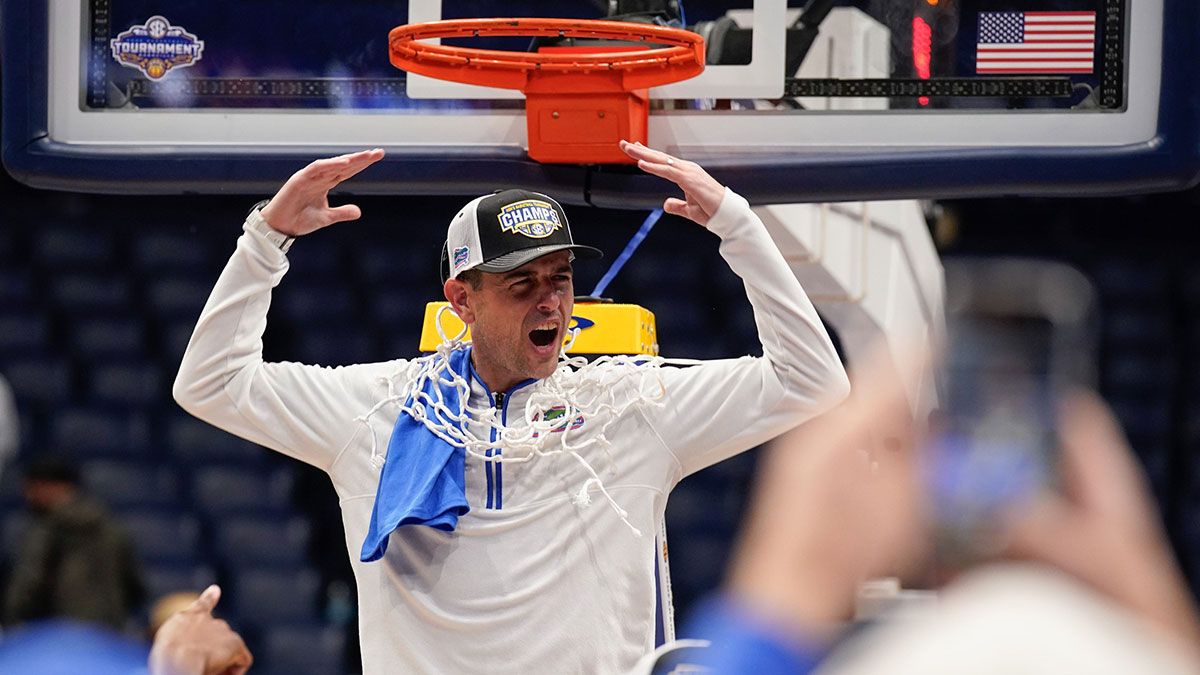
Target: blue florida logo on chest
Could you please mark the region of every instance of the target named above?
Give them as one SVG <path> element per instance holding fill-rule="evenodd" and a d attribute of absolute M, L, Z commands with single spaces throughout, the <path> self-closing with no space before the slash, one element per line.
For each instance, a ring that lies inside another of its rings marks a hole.
<path fill-rule="evenodd" d="M 555 406 L 543 412 L 534 415 L 533 421 L 546 420 L 544 421 L 562 420 L 559 424 L 550 429 L 551 433 L 560 433 L 569 429 L 573 431 L 582 427 L 585 421 L 582 414 L 577 415 L 573 421 L 568 425 L 565 406 Z M 540 433 L 534 432 L 533 437 L 538 438 Z"/>
<path fill-rule="evenodd" d="M 563 226 L 558 215 L 552 205 L 544 201 L 532 199 L 526 199 L 506 205 L 501 208 L 497 216 L 503 232 L 519 233 L 527 237 L 539 239 L 547 237 Z"/>

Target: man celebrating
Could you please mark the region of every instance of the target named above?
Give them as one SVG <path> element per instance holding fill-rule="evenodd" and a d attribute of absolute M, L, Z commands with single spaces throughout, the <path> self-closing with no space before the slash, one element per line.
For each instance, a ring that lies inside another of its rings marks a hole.
<path fill-rule="evenodd" d="M 663 209 L 706 226 L 721 238 L 721 254 L 746 284 L 763 348 L 763 357 L 712 361 L 681 369 L 646 359 L 559 360 L 573 308 L 572 258 L 598 256 L 597 250 L 575 244 L 561 206 L 545 195 L 511 190 L 471 201 L 448 227 L 444 291 L 454 311 L 471 328 L 471 342 L 449 341 L 430 357 L 329 369 L 292 363 L 263 363 L 260 350 L 271 291 L 289 267 L 285 253 L 295 237 L 361 215 L 357 206 L 328 207 L 328 191 L 384 156 L 378 149 L 314 162 L 292 176 L 266 206 L 251 212 L 235 252 L 214 288 L 184 357 L 173 393 L 187 411 L 228 431 L 317 466 L 329 474 L 338 493 L 359 594 L 361 645 L 365 673 L 624 673 L 655 646 L 655 539 L 670 489 L 686 475 L 761 443 L 827 409 L 846 395 L 849 385 L 831 342 L 803 290 L 745 200 L 721 186 L 699 166 L 637 144 L 621 143 L 643 170 L 677 183 L 686 199 L 667 199 Z M 595 494 L 607 504 L 588 505 Z"/>

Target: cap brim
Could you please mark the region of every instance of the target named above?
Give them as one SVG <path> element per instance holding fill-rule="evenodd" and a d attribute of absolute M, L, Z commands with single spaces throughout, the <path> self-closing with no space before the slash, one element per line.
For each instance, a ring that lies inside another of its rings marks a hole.
<path fill-rule="evenodd" d="M 571 250 L 578 259 L 598 259 L 603 257 L 602 251 L 593 247 L 576 244 L 556 244 L 514 251 L 477 265 L 473 269 L 493 273 L 501 273 L 511 271 L 525 264 L 543 256 L 563 250 Z"/>

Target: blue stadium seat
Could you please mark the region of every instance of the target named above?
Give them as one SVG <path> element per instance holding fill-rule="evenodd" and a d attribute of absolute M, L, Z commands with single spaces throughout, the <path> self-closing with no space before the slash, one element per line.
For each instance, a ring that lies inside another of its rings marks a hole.
<path fill-rule="evenodd" d="M 271 310 L 272 316 L 281 316 L 294 325 L 306 328 L 312 326 L 354 320 L 357 299 L 348 286 L 340 285 L 330 285 L 331 280 L 325 280 L 320 282 L 283 284 L 273 296 Z"/>
<path fill-rule="evenodd" d="M 697 532 L 679 536 L 668 526 L 668 544 L 671 580 L 676 610 L 680 615 L 686 615 L 688 607 L 695 599 L 719 585 L 724 572 L 730 548 L 728 536 L 714 535 Z"/>
<path fill-rule="evenodd" d="M 150 427 L 144 412 L 112 409 L 106 406 L 66 406 L 53 411 L 50 421 L 49 433 L 51 449 L 77 459 L 99 458 L 148 457 L 150 439 Z"/>
<path fill-rule="evenodd" d="M 259 649 L 255 654 L 254 672 L 263 675 L 326 675 L 345 672 L 344 662 L 346 643 L 346 635 L 343 629 L 314 622 L 264 626 L 259 638 Z"/>
<path fill-rule="evenodd" d="M 72 352 L 90 360 L 114 358 L 137 358 L 147 354 L 145 328 L 140 318 L 123 314 L 116 314 L 106 317 L 80 317 L 72 321 L 69 341 Z"/>
<path fill-rule="evenodd" d="M 90 315 L 117 315 L 129 312 L 133 306 L 132 287 L 128 280 L 111 274 L 68 274 L 55 276 L 50 284 L 50 293 L 52 301 L 58 308 L 74 313 L 86 313 Z"/>
<path fill-rule="evenodd" d="M 696 479 L 702 479 L 703 484 L 707 486 L 712 485 L 718 486 L 723 489 L 729 486 L 743 486 L 752 479 L 756 469 L 758 453 L 757 449 L 751 449 L 710 466 L 693 475 Z"/>
<path fill-rule="evenodd" d="M 94 402 L 130 406 L 148 406 L 170 400 L 169 394 L 162 385 L 162 371 L 158 366 L 147 362 L 130 361 L 118 363 L 102 363 L 91 368 L 89 374 L 88 398 Z"/>
<path fill-rule="evenodd" d="M 1172 475 L 1178 471 L 1178 467 L 1174 467 L 1168 449 L 1168 442 L 1162 439 L 1131 436 L 1127 439 L 1131 447 L 1141 463 L 1144 472 L 1150 485 L 1157 504 L 1166 504 L 1172 489 L 1169 484 L 1173 481 Z"/>
<path fill-rule="evenodd" d="M 1152 394 L 1160 392 L 1180 375 L 1176 370 L 1175 363 L 1170 353 L 1137 351 L 1114 352 L 1107 360 L 1103 381 L 1104 388 L 1114 396 L 1135 398 L 1142 394 Z"/>
<path fill-rule="evenodd" d="M 327 366 L 338 366 L 372 362 L 382 360 L 380 350 L 376 347 L 373 336 L 359 325 L 306 326 L 293 336 L 295 343 L 294 352 L 288 357 L 302 363 Z"/>
<path fill-rule="evenodd" d="M 159 332 L 159 353 L 172 367 L 172 375 L 180 362 L 196 325 L 196 316 L 165 321 L 161 326 Z"/>
<path fill-rule="evenodd" d="M 156 317 L 167 319 L 188 319 L 194 325 L 213 288 L 213 279 L 199 276 L 176 276 L 156 277 L 148 281 L 147 299 L 149 308 Z"/>
<path fill-rule="evenodd" d="M 299 565 L 307 559 L 311 527 L 307 520 L 298 516 L 274 517 L 252 514 L 236 516 L 227 516 L 213 522 L 211 528 L 214 535 L 214 550 L 219 558 L 238 566 L 252 566 Z"/>
<path fill-rule="evenodd" d="M 228 604 L 222 603 L 231 614 L 238 618 L 238 625 L 268 627 L 288 622 L 303 622 L 316 620 L 319 608 L 319 575 L 312 569 L 306 566 L 274 566 L 270 567 L 243 567 L 229 570 Z"/>
<path fill-rule="evenodd" d="M 396 332 L 390 332 L 382 337 L 381 353 L 385 360 L 401 358 L 408 359 L 419 355 L 418 347 L 420 342 L 421 328 L 418 323 L 403 329 L 397 328 Z"/>
<path fill-rule="evenodd" d="M 341 269 L 342 248 L 346 234 L 344 230 L 340 233 L 330 232 L 316 232 L 294 245 L 288 255 L 293 271 L 288 275 L 295 279 L 312 277 L 323 278 L 335 278 L 339 276 Z"/>
<path fill-rule="evenodd" d="M 1184 296 L 1184 300 L 1191 309 L 1200 309 L 1200 271 L 1190 268 L 1181 284 Z"/>
<path fill-rule="evenodd" d="M 685 297 L 695 296 L 698 279 L 708 279 L 711 275 L 702 269 L 698 259 L 687 255 L 680 255 L 671 260 L 669 265 L 660 260 L 652 259 L 649 255 L 642 259 L 631 258 L 629 263 L 620 272 L 626 282 L 636 289 L 653 290 L 661 294 L 677 295 Z M 576 289 L 581 292 L 590 289 Z"/>
<path fill-rule="evenodd" d="M 147 507 L 165 508 L 179 506 L 180 482 L 173 468 L 150 461 L 101 459 L 86 461 L 81 467 L 83 483 L 89 492 L 114 508 Z"/>
<path fill-rule="evenodd" d="M 25 504 L 22 490 L 24 481 L 23 468 L 18 462 L 12 462 L 4 467 L 0 477 L 0 513 L 23 510 Z"/>
<path fill-rule="evenodd" d="M 185 591 L 200 592 L 210 585 L 219 581 L 213 567 L 201 560 L 182 562 L 148 562 L 143 564 L 143 574 L 147 591 L 147 596 L 151 602 L 171 593 Z M 218 609 L 216 614 L 221 615 L 224 608 L 224 599 Z"/>
<path fill-rule="evenodd" d="M 34 295 L 30 281 L 28 270 L 19 268 L 14 265 L 6 264 L 0 267 L 0 307 L 6 312 L 16 309 L 24 309 L 30 307 L 33 303 Z"/>
<path fill-rule="evenodd" d="M 45 426 L 35 414 L 33 410 L 36 407 L 26 400 L 19 400 L 17 404 L 19 441 L 17 457 L 28 456 L 32 449 L 46 447 L 44 439 L 45 431 Z"/>
<path fill-rule="evenodd" d="M 711 342 L 707 337 L 710 333 L 709 328 L 710 310 L 697 299 L 676 298 L 669 301 L 663 298 L 658 302 L 651 302 L 651 308 L 660 307 L 664 309 L 655 312 L 656 323 L 660 345 L 663 345 L 665 355 L 672 356 L 673 352 L 665 351 L 668 345 L 676 342 L 683 343 L 690 341 Z"/>
<path fill-rule="evenodd" d="M 729 353 L 725 348 L 724 341 L 713 341 L 698 333 L 689 331 L 680 333 L 678 327 L 669 330 L 669 334 L 660 332 L 659 342 L 661 355 L 668 358 L 709 359 L 731 358 L 739 355 Z"/>
<path fill-rule="evenodd" d="M 165 424 L 165 449 L 172 458 L 186 465 L 221 463 L 226 464 L 262 464 L 267 453 L 262 448 L 189 415 L 181 410 L 168 415 Z"/>
<path fill-rule="evenodd" d="M 1113 305 L 1129 303 L 1135 305 L 1144 300 L 1164 299 L 1167 282 L 1166 268 L 1160 266 L 1150 265 L 1142 262 L 1111 260 L 1098 265 L 1092 270 L 1091 279 L 1096 284 L 1110 309 Z"/>
<path fill-rule="evenodd" d="M 0 230 L 0 261 L 9 262 L 16 256 L 17 243 L 16 242 L 16 234 L 14 228 L 4 228 Z"/>
<path fill-rule="evenodd" d="M 372 286 L 398 285 L 397 281 L 402 278 L 408 280 L 425 278 L 434 284 L 438 279 L 438 259 L 439 253 L 435 250 L 421 250 L 412 246 L 379 246 L 375 241 L 368 245 L 362 246 L 353 252 L 353 259 L 363 281 Z M 427 270 L 427 274 L 422 273 Z"/>
<path fill-rule="evenodd" d="M 738 504 L 732 501 L 722 485 L 706 482 L 702 471 L 684 480 L 672 492 L 666 506 L 666 520 L 669 532 L 688 538 L 693 534 L 715 534 L 724 535 L 732 532 L 737 526 Z"/>
<path fill-rule="evenodd" d="M 66 403 L 72 396 L 74 373 L 69 361 L 64 357 L 39 355 L 16 359 L 6 360 L 5 364 L 0 366 L 0 371 L 9 382 L 18 401 L 48 404 L 54 406 Z"/>
<path fill-rule="evenodd" d="M 33 233 L 33 254 L 35 260 L 50 269 L 71 269 L 98 268 L 108 266 L 114 261 L 114 241 L 115 235 L 110 228 L 89 229 L 58 225 L 47 223 Z"/>
<path fill-rule="evenodd" d="M 1115 348 L 1163 348 L 1170 343 L 1171 329 L 1169 316 L 1164 312 L 1128 310 L 1112 311 L 1105 314 L 1103 318 L 1104 335 L 1109 344 Z"/>
<path fill-rule="evenodd" d="M 50 341 L 50 320 L 44 312 L 29 310 L 16 310 L 10 307 L 0 307 L 0 358 L 43 353 Z"/>
<path fill-rule="evenodd" d="M 190 565 L 205 558 L 201 545 L 201 531 L 198 519 L 191 514 L 172 509 L 148 509 L 123 510 L 119 512 L 119 519 L 133 541 L 144 564 L 151 565 Z"/>
<path fill-rule="evenodd" d="M 1193 380 L 1186 399 L 1186 422 L 1184 427 L 1188 449 L 1192 456 L 1199 456 L 1200 446 L 1200 382 Z M 1193 466 L 1200 468 L 1200 463 L 1193 462 Z M 1198 489 L 1196 494 L 1200 494 L 1200 489 Z M 1198 483 L 1197 488 L 1200 488 Z"/>
<path fill-rule="evenodd" d="M 19 549 L 21 539 L 30 522 L 30 516 L 28 512 L 22 509 L 6 511 L 0 519 L 0 563 L 8 564 L 12 562 L 12 558 Z"/>
<path fill-rule="evenodd" d="M 717 321 L 716 326 L 724 338 L 726 354 L 731 357 L 746 355 L 761 355 L 762 351 L 752 308 L 743 298 L 740 302 L 728 304 L 725 312 Z"/>
<path fill-rule="evenodd" d="M 191 494 L 194 506 L 204 514 L 216 518 L 236 513 L 245 514 L 251 513 L 280 515 L 288 512 L 292 485 L 292 474 L 286 469 L 268 470 L 236 465 L 215 465 L 196 468 L 193 473 Z"/>
<path fill-rule="evenodd" d="M 208 240 L 202 237 L 182 232 L 153 232 L 139 231 L 132 242 L 131 253 L 133 264 L 139 269 L 149 271 L 177 271 L 183 269 L 203 270 L 213 259 Z"/>
<path fill-rule="evenodd" d="M 399 329 L 410 330 L 421 325 L 424 316 L 426 303 L 441 300 L 441 297 L 427 297 L 411 289 L 391 287 L 377 287 L 371 295 L 368 305 L 368 310 L 372 319 L 385 330 Z"/>
<path fill-rule="evenodd" d="M 1165 395 L 1152 396 L 1118 391 L 1105 393 L 1109 403 L 1125 431 L 1131 438 L 1135 437 L 1155 439 L 1166 439 L 1170 432 L 1170 401 Z"/>

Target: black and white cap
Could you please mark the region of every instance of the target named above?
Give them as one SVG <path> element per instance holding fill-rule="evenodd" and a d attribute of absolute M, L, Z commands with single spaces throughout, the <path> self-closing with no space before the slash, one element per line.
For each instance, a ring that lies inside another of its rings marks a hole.
<path fill-rule="evenodd" d="M 474 269 L 495 273 L 511 271 L 539 257 L 562 250 L 569 250 L 580 259 L 593 259 L 603 257 L 599 249 L 574 243 L 566 216 L 559 204 L 547 195 L 526 190 L 510 189 L 474 199 L 460 210 L 449 225 L 446 244 L 443 250 L 442 280 L 455 278 L 465 270 Z"/>

